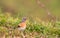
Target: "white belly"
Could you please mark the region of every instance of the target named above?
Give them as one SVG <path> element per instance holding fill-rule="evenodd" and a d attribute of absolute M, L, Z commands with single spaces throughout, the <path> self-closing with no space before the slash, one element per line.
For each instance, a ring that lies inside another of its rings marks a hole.
<path fill-rule="evenodd" d="M 21 26 L 19 29 L 18 27 L 18 30 L 23 31 L 27 28 L 26 27 L 22 28 Z"/>

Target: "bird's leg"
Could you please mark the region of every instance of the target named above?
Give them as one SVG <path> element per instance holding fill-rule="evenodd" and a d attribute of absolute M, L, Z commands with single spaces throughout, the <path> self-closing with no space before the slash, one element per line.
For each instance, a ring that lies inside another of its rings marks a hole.
<path fill-rule="evenodd" d="M 21 32 L 22 38 L 25 38 L 24 32 L 23 31 Z"/>

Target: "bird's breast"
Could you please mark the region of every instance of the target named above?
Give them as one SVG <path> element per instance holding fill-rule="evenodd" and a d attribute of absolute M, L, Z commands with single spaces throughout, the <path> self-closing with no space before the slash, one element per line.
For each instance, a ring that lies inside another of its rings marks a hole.
<path fill-rule="evenodd" d="M 26 28 L 26 23 L 22 22 L 24 23 L 20 23 L 19 26 L 24 28 L 25 26 Z"/>

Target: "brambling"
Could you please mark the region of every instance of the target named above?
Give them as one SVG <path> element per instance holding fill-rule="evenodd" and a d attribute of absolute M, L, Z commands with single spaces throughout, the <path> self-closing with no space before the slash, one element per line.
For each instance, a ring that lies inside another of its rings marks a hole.
<path fill-rule="evenodd" d="M 21 22 L 21 23 L 18 24 L 18 30 L 23 31 L 26 29 L 26 17 L 24 17 Z"/>

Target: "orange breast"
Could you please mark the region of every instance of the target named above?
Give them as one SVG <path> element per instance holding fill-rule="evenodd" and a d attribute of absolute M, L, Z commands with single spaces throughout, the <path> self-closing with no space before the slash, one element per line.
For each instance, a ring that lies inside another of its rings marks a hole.
<path fill-rule="evenodd" d="M 26 23 L 22 22 L 24 23 L 20 23 L 19 26 L 22 27 L 26 27 Z"/>

